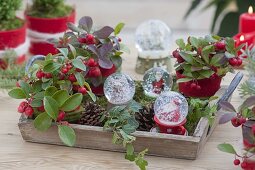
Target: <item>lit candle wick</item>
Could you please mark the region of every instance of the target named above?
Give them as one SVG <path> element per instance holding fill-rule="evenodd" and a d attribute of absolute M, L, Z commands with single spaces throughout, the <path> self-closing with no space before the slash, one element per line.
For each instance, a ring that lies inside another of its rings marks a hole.
<path fill-rule="evenodd" d="M 249 14 L 253 14 L 253 7 L 251 6 L 249 6 L 248 12 Z"/>
<path fill-rule="evenodd" d="M 240 37 L 240 41 L 244 41 L 244 35 L 241 35 Z"/>

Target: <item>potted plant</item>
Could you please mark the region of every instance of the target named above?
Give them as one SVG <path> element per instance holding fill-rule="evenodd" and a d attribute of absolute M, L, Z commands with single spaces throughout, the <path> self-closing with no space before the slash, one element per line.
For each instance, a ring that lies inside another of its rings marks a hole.
<path fill-rule="evenodd" d="M 237 152 L 231 144 L 225 143 L 218 145 L 218 149 L 224 152 L 230 153 L 235 155 L 234 165 L 241 165 L 242 168 L 246 170 L 250 170 L 255 169 L 255 96 L 250 96 L 241 104 L 238 110 L 239 111 L 236 111 L 233 105 L 232 105 L 228 102 L 221 102 L 220 104 L 222 109 L 220 112 L 221 116 L 219 122 L 221 124 L 231 121 L 231 122 L 234 127 L 238 127 L 241 126 L 243 139 L 242 138 L 243 144 L 243 152 L 242 154 L 238 154 Z M 241 163 L 240 159 L 241 157 L 242 161 Z"/>
<path fill-rule="evenodd" d="M 18 57 L 17 58 L 16 63 L 22 63 L 25 59 L 25 54 L 27 50 L 28 45 L 26 41 L 26 25 L 25 21 L 17 17 L 16 16 L 16 12 L 21 6 L 21 0 L 6 1 L 2 0 L 0 2 L 1 3 L 0 10 L 0 56 L 3 56 L 7 48 L 8 49 L 12 49 L 16 52 Z M 5 69 L 2 66 L 1 69 Z"/>
<path fill-rule="evenodd" d="M 31 42 L 30 51 L 33 54 L 37 54 L 46 55 L 49 53 L 56 54 L 57 52 L 56 48 L 52 44 L 47 41 L 48 39 L 61 37 L 67 29 L 66 23 L 71 22 L 75 22 L 75 9 L 71 6 L 65 4 L 64 0 L 33 0 L 32 5 L 28 5 L 28 6 L 25 12 L 25 17 L 27 21 L 28 27 L 28 34 L 30 38 Z"/>
<path fill-rule="evenodd" d="M 59 48 L 66 48 L 72 51 L 74 47 L 78 55 L 86 57 L 86 61 L 83 62 L 88 66 L 86 72 L 87 72 L 86 77 L 91 86 L 93 92 L 98 95 L 103 95 L 103 85 L 104 81 L 107 77 L 115 72 L 120 69 L 122 62 L 121 55 L 125 52 L 129 52 L 129 49 L 121 42 L 121 38 L 118 36 L 124 26 L 124 23 L 120 23 L 114 28 L 107 26 L 97 29 L 92 29 L 93 25 L 93 21 L 90 17 L 84 16 L 79 21 L 78 27 L 71 23 L 68 23 L 68 27 L 71 31 L 66 32 L 63 37 L 58 40 L 55 40 L 55 45 Z M 61 70 L 63 74 L 67 74 L 70 69 L 66 66 Z"/>
<path fill-rule="evenodd" d="M 222 38 L 218 36 L 208 36 L 201 38 L 189 37 L 186 44 L 182 38 L 176 41 L 179 48 L 172 52 L 172 56 L 178 60 L 175 67 L 179 89 L 180 92 L 186 96 L 195 97 L 208 97 L 212 96 L 219 90 L 222 78 L 229 72 L 233 71 L 232 67 L 239 66 L 243 63 L 240 57 L 237 57 L 237 52 L 244 46 L 242 45 L 236 48 L 234 40 L 230 38 Z"/>

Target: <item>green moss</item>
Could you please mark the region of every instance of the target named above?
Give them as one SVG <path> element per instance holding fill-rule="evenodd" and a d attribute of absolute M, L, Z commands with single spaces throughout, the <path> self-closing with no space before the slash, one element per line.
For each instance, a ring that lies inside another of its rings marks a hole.
<path fill-rule="evenodd" d="M 27 9 L 27 14 L 30 16 L 42 18 L 55 18 L 67 16 L 72 12 L 73 8 L 70 6 L 65 4 L 64 1 L 65 0 L 33 0 L 33 5 Z"/>
<path fill-rule="evenodd" d="M 3 31 L 11 30 L 19 28 L 23 26 L 24 22 L 24 21 L 17 18 L 15 18 L 13 19 L 0 21 L 0 30 Z"/>
<path fill-rule="evenodd" d="M 134 96 L 134 100 L 141 104 L 143 106 L 145 106 L 155 101 L 155 98 L 150 97 L 145 95 L 142 85 L 142 82 L 140 81 L 136 81 L 135 83 L 136 87 L 136 91 Z"/>

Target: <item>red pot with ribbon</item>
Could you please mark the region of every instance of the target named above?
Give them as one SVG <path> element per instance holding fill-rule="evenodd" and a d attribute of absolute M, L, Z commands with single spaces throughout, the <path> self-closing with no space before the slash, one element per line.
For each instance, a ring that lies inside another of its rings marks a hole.
<path fill-rule="evenodd" d="M 218 76 L 217 74 L 213 74 L 211 77 L 194 81 L 185 82 L 181 83 L 178 83 L 179 91 L 185 95 L 185 96 L 192 97 L 209 97 L 214 95 L 220 88 L 222 77 Z M 184 78 L 185 78 L 185 76 L 179 72 L 176 72 L 177 79 Z M 193 88 L 192 83 L 195 83 L 196 87 L 194 87 Z M 197 88 L 198 87 L 200 88 Z"/>
<path fill-rule="evenodd" d="M 28 49 L 28 41 L 26 41 L 26 28 L 27 26 L 25 22 L 24 23 L 20 28 L 12 29 L 14 30 L 1 31 L 0 29 L 0 59 L 6 51 L 7 50 L 13 50 L 16 52 L 17 56 L 17 61 L 16 59 L 17 64 L 23 63 L 25 60 L 25 55 Z"/>
<path fill-rule="evenodd" d="M 58 39 L 58 38 L 63 36 L 64 32 L 68 29 L 67 27 L 67 23 L 70 22 L 74 23 L 75 21 L 75 17 L 76 13 L 74 9 L 70 15 L 64 17 L 52 18 L 42 18 L 30 16 L 25 13 L 25 17 L 27 21 L 28 29 L 28 35 L 31 41 L 29 52 L 35 55 L 41 54 L 39 55 L 46 55 L 50 53 L 54 54 L 58 53 L 57 49 L 55 48 L 53 44 L 51 44 L 46 40 L 54 38 Z"/>

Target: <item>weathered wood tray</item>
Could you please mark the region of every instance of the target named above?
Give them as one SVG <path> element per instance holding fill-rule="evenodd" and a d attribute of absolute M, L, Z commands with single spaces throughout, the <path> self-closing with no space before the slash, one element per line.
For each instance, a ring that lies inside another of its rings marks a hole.
<path fill-rule="evenodd" d="M 205 118 L 201 118 L 194 132 L 193 136 L 182 136 L 178 135 L 164 134 L 152 132 L 146 132 L 138 131 L 132 134 L 137 137 L 134 144 L 135 150 L 140 151 L 146 148 L 150 149 L 148 155 L 153 155 L 157 156 L 178 158 L 185 159 L 196 159 L 208 139 L 211 135 L 218 123 L 218 118 L 217 116 L 212 126 L 209 129 L 209 121 Z M 123 148 L 112 143 L 112 133 L 104 131 L 102 127 L 89 126 L 83 125 L 71 124 L 76 133 L 77 138 L 76 143 L 74 147 L 83 148 L 95 149 L 100 150 L 115 151 L 124 152 Z M 35 129 L 32 120 L 21 117 L 18 125 L 22 136 L 25 141 L 31 142 L 51 144 L 60 145 L 64 145 L 59 138 L 56 124 L 49 129 L 45 132 L 41 132 Z M 222 87 L 216 94 L 218 96 L 222 95 L 226 89 L 226 87 Z"/>

